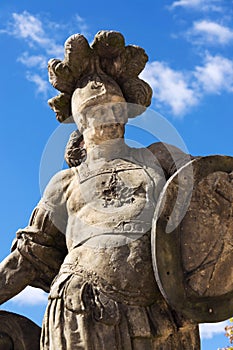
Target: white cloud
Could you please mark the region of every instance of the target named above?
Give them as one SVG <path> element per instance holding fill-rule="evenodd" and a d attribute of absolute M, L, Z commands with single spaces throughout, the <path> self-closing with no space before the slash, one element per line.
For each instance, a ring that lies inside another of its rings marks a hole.
<path fill-rule="evenodd" d="M 49 56 L 53 55 L 51 56 L 61 59 L 65 58 L 64 57 L 64 46 L 62 45 L 57 44 L 52 40 L 51 40 L 49 45 L 50 46 L 46 47 L 46 52 L 48 56 Z"/>
<path fill-rule="evenodd" d="M 172 112 L 176 116 L 181 116 L 186 113 L 189 109 L 197 104 L 199 100 L 198 94 L 192 88 L 189 83 L 189 79 L 184 73 L 180 71 L 176 71 L 172 69 L 165 63 L 156 61 L 151 63 L 147 64 L 146 68 L 142 74 L 142 78 L 148 82 L 151 86 L 153 90 L 154 94 L 155 100 L 163 105 L 169 106 Z"/>
<path fill-rule="evenodd" d="M 50 87 L 47 80 L 43 79 L 39 74 L 35 74 L 33 73 L 27 72 L 26 77 L 28 81 L 35 83 L 36 87 L 36 89 L 37 93 L 42 94 L 44 94 L 46 96 Z"/>
<path fill-rule="evenodd" d="M 201 0 L 177 0 L 179 1 L 174 1 L 171 6 L 171 7 L 175 8 L 176 7 L 193 7 L 200 6 L 203 1 Z"/>
<path fill-rule="evenodd" d="M 10 21 L 7 25 L 5 29 L 0 29 L 0 34 L 6 34 L 25 41 L 29 47 L 29 52 L 22 54 L 17 60 L 29 67 L 36 67 L 36 63 L 38 64 L 38 68 L 45 68 L 47 65 L 47 61 L 52 57 L 63 59 L 64 55 L 64 48 L 63 44 L 58 44 L 55 38 L 58 36 L 62 36 L 63 33 L 69 32 L 71 27 L 76 27 L 84 35 L 88 37 L 88 26 L 84 18 L 83 18 L 77 14 L 73 17 L 69 23 L 63 24 L 56 23 L 46 20 L 41 20 L 38 15 L 35 16 L 25 10 L 21 13 L 13 13 Z M 34 51 L 39 51 L 39 54 L 31 53 Z"/>
<path fill-rule="evenodd" d="M 12 15 L 14 22 L 13 20 L 12 27 L 12 34 L 17 37 L 32 40 L 30 41 L 35 42 L 43 46 L 43 45 L 48 44 L 47 39 L 44 32 L 41 21 L 39 20 L 34 16 L 30 14 L 26 11 L 23 11 L 25 12 L 19 14 L 17 13 L 13 13 Z"/>
<path fill-rule="evenodd" d="M 29 287 L 28 285 L 23 291 L 13 298 L 12 297 L 11 302 L 21 305 L 45 305 L 47 304 L 48 298 L 47 293 L 37 288 Z"/>
<path fill-rule="evenodd" d="M 215 56 L 207 55 L 205 59 L 205 64 L 202 66 L 197 66 L 195 69 L 194 75 L 201 89 L 206 93 L 216 94 L 220 94 L 223 90 L 232 93 L 233 91 L 233 61 L 228 59 L 221 56 Z"/>
<path fill-rule="evenodd" d="M 200 20 L 202 21 L 198 21 L 194 22 L 193 27 L 189 34 L 199 37 L 199 40 L 213 44 L 226 44 L 231 43 L 229 42 L 233 40 L 233 30 L 225 26 L 219 24 L 215 22 L 206 20 Z"/>
<path fill-rule="evenodd" d="M 18 57 L 17 61 L 21 62 L 23 64 L 28 67 L 38 67 L 42 69 L 46 68 L 47 66 L 47 60 L 45 56 L 43 55 L 29 55 L 29 53 L 28 52 L 24 52 L 20 57 Z"/>
<path fill-rule="evenodd" d="M 222 10 L 221 6 L 216 5 L 219 3 L 220 5 L 221 1 L 222 0 L 176 0 L 178 1 L 174 1 L 170 7 L 170 9 L 175 9 L 173 8 L 181 7 L 189 9 L 194 9 L 198 11 L 222 11 Z"/>
<path fill-rule="evenodd" d="M 6 29 L 2 32 L 6 33 L 19 39 L 24 39 L 28 43 L 29 47 L 36 49 L 43 49 L 46 54 L 57 56 L 59 57 L 63 55 L 64 50 L 62 45 L 58 45 L 53 38 L 51 34 L 51 37 L 44 28 L 44 25 L 40 19 L 34 16 L 26 11 L 21 12 L 23 13 L 12 13 L 12 21 L 8 25 Z"/>
<path fill-rule="evenodd" d="M 89 37 L 89 33 L 88 31 L 89 29 L 87 24 L 84 18 L 83 18 L 79 15 L 77 13 L 76 17 L 76 21 L 77 21 L 80 33 L 81 34 L 88 38 Z"/>
<path fill-rule="evenodd" d="M 63 36 L 64 32 L 69 33 L 71 28 L 76 27 L 83 35 L 88 36 L 88 26 L 84 18 L 83 18 L 77 14 L 73 16 L 69 23 L 56 23 L 49 21 L 44 17 L 42 21 L 39 15 L 34 15 L 26 11 L 19 13 L 12 13 L 11 19 L 4 29 L 0 29 L 0 34 L 9 35 L 17 39 L 23 40 L 28 45 L 28 49 L 17 57 L 17 61 L 21 63 L 31 71 L 26 71 L 26 76 L 27 80 L 34 83 L 36 87 L 36 92 L 42 94 L 46 97 L 50 87 L 47 77 L 47 63 L 49 59 L 53 57 L 63 59 L 64 57 L 64 45 L 58 43 L 56 38 Z"/>
<path fill-rule="evenodd" d="M 233 93 L 233 61 L 220 55 L 212 56 L 210 54 L 206 54 L 202 65 L 197 66 L 192 70 L 186 72 L 175 70 L 170 67 L 166 63 L 156 61 L 148 64 L 141 75 L 142 78 L 150 84 L 153 90 L 153 95 L 157 108 L 169 108 L 172 114 L 177 117 L 181 117 L 194 107 L 199 104 L 204 97 L 209 94 L 214 94 L 218 95 L 224 92 Z"/>
<path fill-rule="evenodd" d="M 200 334 L 202 339 L 209 339 L 218 334 L 224 334 L 224 330 L 227 325 L 229 324 L 228 321 L 222 321 L 224 322 L 214 323 L 199 324 Z"/>
<path fill-rule="evenodd" d="M 50 57 L 51 55 L 57 58 L 63 58 L 64 54 L 64 46 L 55 42 L 53 31 L 63 30 L 69 31 L 69 25 L 64 26 L 64 25 L 51 22 L 42 22 L 37 15 L 35 16 L 26 11 L 21 12 L 23 13 L 12 13 L 12 20 L 9 24 L 6 30 L 1 31 L 2 33 L 6 33 L 13 36 L 17 38 L 26 40 L 30 47 L 44 50 L 46 54 Z M 78 27 L 80 33 L 86 36 L 89 36 L 88 30 L 88 26 L 84 18 L 76 14 L 71 22 L 75 22 L 75 27 Z"/>

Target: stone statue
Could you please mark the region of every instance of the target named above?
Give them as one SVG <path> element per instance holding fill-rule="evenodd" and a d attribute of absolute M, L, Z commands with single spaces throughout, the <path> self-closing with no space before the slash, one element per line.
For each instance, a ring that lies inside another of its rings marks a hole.
<path fill-rule="evenodd" d="M 38 326 L 30 320 L 25 317 L 16 314 L 11 312 L 4 311 L 0 311 L 0 350 L 40 350 L 40 338 L 41 330 L 39 326 Z"/>
<path fill-rule="evenodd" d="M 142 149 L 131 148 L 124 143 L 124 131 L 127 120 L 141 114 L 151 102 L 151 88 L 138 77 L 148 59 L 144 50 L 136 46 L 125 46 L 124 38 L 120 33 L 111 31 L 100 31 L 90 46 L 82 35 L 72 35 L 65 44 L 65 57 L 63 61 L 49 60 L 49 82 L 62 93 L 48 101 L 60 122 L 75 122 L 79 130 L 72 135 L 66 150 L 66 158 L 69 168 L 60 172 L 51 179 L 42 198 L 33 212 L 28 227 L 19 230 L 11 253 L 0 265 L 0 303 L 5 302 L 28 285 L 39 287 L 49 292 L 49 300 L 43 323 L 40 348 L 44 350 L 106 349 L 131 350 L 173 350 L 196 350 L 200 348 L 198 323 L 210 319 L 214 321 L 229 315 L 216 309 L 211 304 L 213 296 L 222 302 L 231 300 L 232 285 L 227 278 L 226 287 L 215 296 L 208 273 L 213 274 L 207 267 L 217 266 L 218 249 L 213 249 L 211 258 L 207 257 L 208 251 L 206 240 L 197 235 L 202 232 L 203 222 L 199 225 L 200 230 L 194 232 L 195 241 L 199 239 L 204 264 L 199 251 L 198 261 L 188 260 L 193 253 L 191 247 L 186 248 L 190 241 L 195 245 L 194 254 L 197 254 L 197 245 L 186 232 L 186 241 L 181 244 L 180 230 L 187 227 L 186 218 L 171 233 L 164 235 L 165 223 L 171 215 L 168 199 L 172 201 L 172 193 L 177 197 L 177 173 L 181 172 L 181 178 L 183 189 L 187 180 L 185 170 L 191 163 L 196 175 L 204 166 L 199 160 L 185 154 L 175 147 L 158 143 Z M 224 166 L 214 167 L 211 172 L 221 171 L 221 180 L 218 184 L 219 192 L 233 194 L 228 174 L 233 167 L 233 161 L 225 158 Z M 216 177 L 206 185 L 210 193 L 212 185 L 218 186 Z M 157 248 L 153 248 L 154 230 L 158 231 Z M 187 258 L 183 266 L 177 250 Z M 189 223 L 195 226 L 195 220 L 189 211 Z M 196 191 L 195 204 L 200 200 L 200 194 Z M 221 238 L 229 234 L 227 227 Z M 215 230 L 212 226 L 215 243 L 216 239 Z M 161 196 L 165 189 L 168 196 Z M 220 271 L 214 282 L 219 281 Z M 204 310 L 209 301 L 211 306 Z M 171 256 L 174 247 L 176 255 Z M 225 266 L 218 263 L 220 269 Z M 227 253 L 232 252 L 229 246 Z"/>

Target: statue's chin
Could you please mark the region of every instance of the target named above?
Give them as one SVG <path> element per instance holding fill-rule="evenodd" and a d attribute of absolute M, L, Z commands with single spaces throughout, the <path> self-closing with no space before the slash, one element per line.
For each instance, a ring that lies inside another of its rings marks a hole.
<path fill-rule="evenodd" d="M 99 145 L 108 142 L 108 143 L 112 141 L 114 142 L 115 140 L 122 139 L 124 136 L 124 127 L 120 126 L 118 128 L 109 126 L 110 127 L 91 129 L 93 130 L 88 130 L 84 132 L 85 144 L 91 143 L 92 144 Z"/>

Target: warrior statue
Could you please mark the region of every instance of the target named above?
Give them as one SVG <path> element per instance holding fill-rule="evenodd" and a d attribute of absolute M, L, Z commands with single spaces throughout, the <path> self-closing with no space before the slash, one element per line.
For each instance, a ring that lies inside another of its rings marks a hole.
<path fill-rule="evenodd" d="M 233 311 L 232 293 L 233 289 L 231 261 L 232 249 L 232 209 L 233 192 L 232 179 L 233 161 L 231 157 L 207 157 L 194 159 L 173 146 L 157 143 L 145 148 L 131 148 L 123 141 L 126 121 L 141 114 L 151 102 L 151 87 L 138 77 L 148 59 L 143 49 L 136 46 L 125 46 L 124 38 L 119 32 L 101 31 L 95 37 L 91 46 L 82 35 L 73 35 L 66 41 L 64 61 L 54 59 L 49 61 L 49 71 L 50 83 L 62 93 L 48 101 L 60 122 L 75 122 L 78 130 L 70 139 L 65 156 L 70 167 L 56 174 L 49 183 L 41 200 L 33 212 L 28 227 L 19 230 L 11 253 L 0 265 L 0 303 L 4 302 L 18 293 L 29 284 L 49 292 L 49 300 L 43 322 L 40 349 L 47 350 L 112 350 L 196 350 L 200 348 L 198 323 L 209 321 L 215 322 L 230 316 Z M 167 233 L 166 228 L 171 218 L 177 221 L 177 210 L 172 214 L 175 200 L 179 201 L 179 187 L 184 191 L 185 201 L 178 205 L 178 210 L 189 200 L 187 212 Z M 187 171 L 191 165 L 192 176 Z"/>

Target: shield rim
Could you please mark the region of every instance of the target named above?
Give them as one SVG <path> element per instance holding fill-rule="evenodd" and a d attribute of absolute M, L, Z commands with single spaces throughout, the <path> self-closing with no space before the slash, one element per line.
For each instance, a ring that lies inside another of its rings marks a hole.
<path fill-rule="evenodd" d="M 223 171 L 229 173 L 233 171 L 233 157 L 216 155 L 200 157 L 189 162 L 177 171 L 166 183 L 158 201 L 152 224 L 151 244 L 152 250 L 152 260 L 155 277 L 161 293 L 170 306 L 177 312 L 181 314 L 185 317 L 195 322 L 201 323 L 206 322 L 218 322 L 226 319 L 232 317 L 233 313 L 233 291 L 217 296 L 202 297 L 197 295 L 185 286 L 180 247 L 181 223 L 170 233 L 165 233 L 168 220 L 163 217 L 164 208 L 171 206 L 168 202 L 169 198 L 166 198 L 166 193 L 168 188 L 175 187 L 174 184 L 178 182 L 178 178 L 187 168 L 191 166 L 195 175 L 198 174 L 197 178 L 194 175 L 194 186 L 205 176 L 216 171 Z M 201 175 L 196 171 L 202 167 L 202 171 Z M 161 273 L 161 265 L 163 269 L 163 273 Z M 168 254 L 169 252 L 169 260 L 167 258 Z"/>

